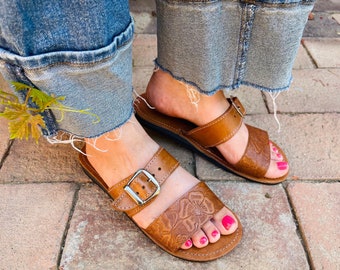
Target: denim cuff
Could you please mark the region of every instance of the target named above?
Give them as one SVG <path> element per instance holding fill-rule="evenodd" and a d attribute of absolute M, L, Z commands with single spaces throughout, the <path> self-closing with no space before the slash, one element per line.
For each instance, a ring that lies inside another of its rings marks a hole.
<path fill-rule="evenodd" d="M 133 112 L 132 83 L 132 42 L 134 27 L 133 20 L 121 34 L 116 36 L 108 46 L 96 50 L 86 51 L 61 51 L 26 57 L 16 55 L 0 48 L 0 69 L 6 80 L 11 81 L 19 81 L 30 84 L 44 92 L 58 96 L 64 96 L 63 105 L 72 107 L 77 110 L 88 110 L 99 117 L 100 121 L 94 124 L 96 118 L 90 115 L 77 113 L 66 112 L 62 121 L 57 123 L 54 119 L 61 119 L 59 111 L 45 112 L 44 119 L 48 127 L 43 134 L 47 136 L 54 136 L 58 130 L 62 130 L 80 137 L 97 137 L 122 125 L 130 118 Z"/>

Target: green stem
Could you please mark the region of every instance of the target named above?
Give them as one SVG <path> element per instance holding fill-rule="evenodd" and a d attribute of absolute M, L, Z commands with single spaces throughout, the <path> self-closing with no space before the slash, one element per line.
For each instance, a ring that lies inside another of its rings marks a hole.
<path fill-rule="evenodd" d="M 27 94 L 26 95 L 25 102 L 24 103 L 26 107 L 28 107 L 27 104 L 28 106 L 28 101 L 30 97 L 31 93 L 31 88 L 29 88 Z"/>

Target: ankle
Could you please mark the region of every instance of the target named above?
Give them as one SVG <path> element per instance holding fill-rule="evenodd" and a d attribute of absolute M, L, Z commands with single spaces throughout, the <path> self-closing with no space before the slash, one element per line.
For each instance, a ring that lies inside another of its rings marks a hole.
<path fill-rule="evenodd" d="M 149 104 L 157 109 L 157 110 L 170 116 L 176 116 L 176 112 L 169 104 L 171 100 L 173 93 L 176 89 L 180 87 L 172 77 L 167 73 L 159 69 L 154 71 L 150 79 L 146 89 L 146 97 Z"/>
<path fill-rule="evenodd" d="M 130 175 L 140 168 L 144 167 L 158 149 L 158 145 L 149 137 L 134 116 L 128 122 L 118 129 L 107 133 L 95 139 L 86 139 L 86 151 L 89 161 L 109 187 Z"/>
<path fill-rule="evenodd" d="M 161 70 L 157 70 L 153 74 L 147 87 L 146 93 L 147 101 L 160 112 L 173 117 L 183 118 L 198 125 L 203 125 L 215 119 L 224 113 L 228 109 L 229 104 L 226 100 L 223 92 L 218 90 L 213 96 L 208 96 L 200 93 L 193 87 L 175 79 L 169 74 Z"/>
<path fill-rule="evenodd" d="M 203 125 L 208 123 L 214 120 L 223 114 L 229 107 L 230 106 L 225 97 L 223 91 L 220 90 L 213 95 L 209 96 L 201 94 L 201 97 L 198 108 L 198 118 L 196 124 L 199 125 Z"/>

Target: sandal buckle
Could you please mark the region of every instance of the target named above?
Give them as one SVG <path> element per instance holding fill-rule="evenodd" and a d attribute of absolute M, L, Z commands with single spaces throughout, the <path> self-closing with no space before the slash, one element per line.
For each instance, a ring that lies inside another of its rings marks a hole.
<path fill-rule="evenodd" d="M 240 107 L 235 103 L 233 99 L 235 98 L 232 96 L 231 95 L 230 99 L 229 99 L 231 104 L 235 109 L 241 117 L 242 118 L 245 116 L 242 112 Z"/>
<path fill-rule="evenodd" d="M 143 205 L 149 201 L 160 193 L 160 186 L 154 176 L 147 171 L 143 169 L 140 169 L 135 173 L 129 181 L 124 188 L 124 189 L 131 198 L 139 205 Z M 144 199 L 140 198 L 139 196 L 130 186 L 134 179 L 138 177 L 140 175 L 144 175 L 147 177 L 147 181 L 152 183 L 156 188 L 156 189 L 148 198 Z"/>

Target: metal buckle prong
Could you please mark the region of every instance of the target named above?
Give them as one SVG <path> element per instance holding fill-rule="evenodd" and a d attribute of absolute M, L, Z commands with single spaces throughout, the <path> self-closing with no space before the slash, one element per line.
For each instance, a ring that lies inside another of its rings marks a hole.
<path fill-rule="evenodd" d="M 143 169 L 140 169 L 135 173 L 129 181 L 124 188 L 124 189 L 131 198 L 139 205 L 143 205 L 159 194 L 160 190 L 160 186 L 159 184 L 152 174 L 151 174 L 147 171 Z M 130 186 L 130 185 L 134 180 L 134 179 L 140 175 L 140 174 L 144 174 L 148 179 L 147 181 L 152 183 L 156 188 L 156 189 L 148 198 L 144 200 L 138 196 L 138 195 Z"/>
<path fill-rule="evenodd" d="M 237 106 L 237 105 L 233 100 L 233 96 L 230 97 L 231 104 L 239 114 L 241 117 L 242 119 L 244 116 L 244 115 L 241 111 L 239 106 Z"/>

